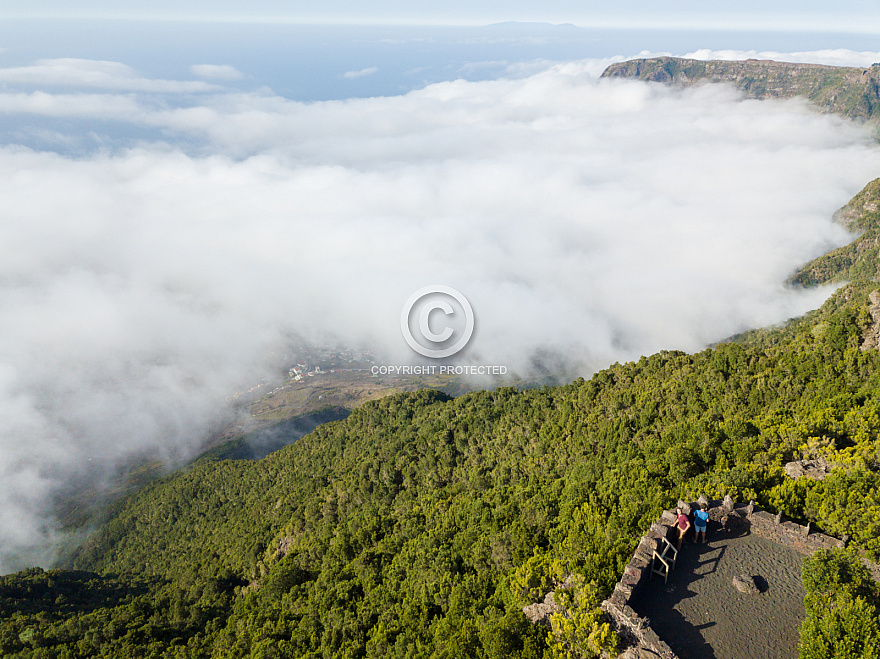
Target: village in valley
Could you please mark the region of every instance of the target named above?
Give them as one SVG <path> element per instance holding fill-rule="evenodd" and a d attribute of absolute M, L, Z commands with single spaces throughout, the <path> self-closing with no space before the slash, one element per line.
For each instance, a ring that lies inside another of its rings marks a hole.
<path fill-rule="evenodd" d="M 333 373 L 370 372 L 371 368 L 376 362 L 376 356 L 371 351 L 346 347 L 334 348 L 327 345 L 323 345 L 315 349 L 300 348 L 297 352 L 300 356 L 294 365 L 288 368 L 289 383 L 302 382 L 309 378 Z"/>
<path fill-rule="evenodd" d="M 431 371 L 421 372 L 389 372 L 377 367 L 382 359 L 369 349 L 326 345 L 298 346 L 278 356 L 276 378 L 263 378 L 252 387 L 235 393 L 227 398 L 234 411 L 205 444 L 206 449 L 231 440 L 298 417 L 333 411 L 343 414 L 370 400 L 393 394 L 427 388 L 436 389 L 454 397 L 475 389 L 481 381 L 458 375 Z M 521 381 L 509 381 L 526 388 L 530 384 Z"/>
<path fill-rule="evenodd" d="M 261 378 L 258 383 L 245 390 L 236 392 L 229 396 L 228 401 L 252 402 L 256 399 L 254 395 L 261 397 L 269 396 L 298 385 L 307 385 L 312 378 L 339 373 L 369 373 L 377 357 L 370 351 L 346 347 L 332 347 L 328 345 L 322 345 L 315 348 L 303 347 L 298 348 L 293 352 L 296 356 L 292 358 L 287 354 L 281 356 L 281 370 L 286 372 L 286 381 L 280 384 L 278 379 Z M 276 385 L 272 390 L 266 391 L 271 385 Z"/>

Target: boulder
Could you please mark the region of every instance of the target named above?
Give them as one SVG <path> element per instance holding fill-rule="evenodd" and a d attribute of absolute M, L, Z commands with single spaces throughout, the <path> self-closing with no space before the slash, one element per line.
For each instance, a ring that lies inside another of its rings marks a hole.
<path fill-rule="evenodd" d="M 733 511 L 735 506 L 733 499 L 729 495 L 725 495 L 724 500 L 723 498 L 722 508 L 724 512 L 729 513 Z"/>
<path fill-rule="evenodd" d="M 795 480 L 802 477 L 806 477 L 815 480 L 820 480 L 827 476 L 831 469 L 831 467 L 825 459 L 820 457 L 813 460 L 800 460 L 786 463 L 784 467 L 787 476 Z"/>
<path fill-rule="evenodd" d="M 739 575 L 734 577 L 732 582 L 734 586 L 739 592 L 747 594 L 756 594 L 761 592 L 756 582 L 754 577 L 747 575 Z"/>
<path fill-rule="evenodd" d="M 527 606 L 523 608 L 523 612 L 528 620 L 533 623 L 540 623 L 550 627 L 550 615 L 562 610 L 560 606 L 556 604 L 553 591 L 547 593 L 543 602 L 535 603 Z"/>

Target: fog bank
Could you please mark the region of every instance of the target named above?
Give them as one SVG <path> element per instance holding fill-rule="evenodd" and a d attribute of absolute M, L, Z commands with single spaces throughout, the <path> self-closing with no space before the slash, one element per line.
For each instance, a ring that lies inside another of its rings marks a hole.
<path fill-rule="evenodd" d="M 451 285 L 469 297 L 478 327 L 462 360 L 503 365 L 528 377 L 538 354 L 585 376 L 606 365 L 664 349 L 696 350 L 745 329 L 775 323 L 819 306 L 829 290 L 790 290 L 782 283 L 798 265 L 851 239 L 830 216 L 880 171 L 880 153 L 866 130 L 836 118 L 814 114 L 804 103 L 747 101 L 723 85 L 680 90 L 635 81 L 595 79 L 595 61 L 548 65 L 529 76 L 486 82 L 447 81 L 402 96 L 304 104 L 273 95 L 226 90 L 220 83 L 240 72 L 217 65 L 193 69 L 203 81 L 148 80 L 121 64 L 68 59 L 1 71 L 0 111 L 17 126 L 18 141 L 0 150 L 0 365 L 0 573 L 51 560 L 55 498 L 72 484 L 87 478 L 98 485 L 130 456 L 156 453 L 172 463 L 192 454 L 228 408 L 227 397 L 270 372 L 291 337 L 374 348 L 389 363 L 412 363 L 416 357 L 400 335 L 400 309 L 411 292 L 430 284 Z"/>

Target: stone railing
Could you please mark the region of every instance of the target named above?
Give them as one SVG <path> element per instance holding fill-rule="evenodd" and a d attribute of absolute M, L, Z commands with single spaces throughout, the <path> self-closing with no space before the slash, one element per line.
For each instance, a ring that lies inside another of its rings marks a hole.
<path fill-rule="evenodd" d="M 653 553 L 662 551 L 662 538 L 677 539 L 677 532 L 673 531 L 676 520 L 674 511 L 666 510 L 642 538 L 609 599 L 600 605 L 612 620 L 626 647 L 621 659 L 634 659 L 644 657 L 659 657 L 663 659 L 677 659 L 676 655 L 651 626 L 649 620 L 640 615 L 628 605 L 633 592 L 651 577 Z M 728 496 L 722 501 L 709 501 L 704 497 L 693 503 L 679 501 L 678 506 L 687 514 L 704 502 L 709 506 L 710 519 L 724 528 L 745 530 L 808 556 L 819 550 L 846 546 L 848 538 L 841 540 L 811 530 L 811 524 L 804 526 L 791 521 L 784 521 L 781 513 L 774 515 L 759 509 L 753 504 L 737 504 Z M 880 582 L 880 567 L 862 558 L 865 564 Z"/>
<path fill-rule="evenodd" d="M 846 547 L 849 540 L 848 536 L 839 539 L 817 532 L 813 532 L 809 523 L 805 526 L 789 521 L 784 521 L 782 513 L 772 514 L 755 508 L 750 504 L 753 509 L 748 515 L 749 529 L 751 533 L 770 540 L 787 547 L 808 557 L 819 550 Z M 880 564 L 874 563 L 867 559 L 864 552 L 860 552 L 861 561 L 870 572 L 875 580 L 880 582 Z"/>
<path fill-rule="evenodd" d="M 747 514 L 750 533 L 768 539 L 804 555 L 809 556 L 821 549 L 829 549 L 846 546 L 846 541 L 837 539 L 821 533 L 812 532 L 810 524 L 803 526 L 792 521 L 784 521 L 781 513 L 774 515 L 759 509 L 755 508 Z"/>
<path fill-rule="evenodd" d="M 669 536 L 671 541 L 675 537 L 672 531 L 676 517 L 672 511 L 665 511 L 642 538 L 610 598 L 601 603 L 602 608 L 610 617 L 628 649 L 620 656 L 633 658 L 655 656 L 664 659 L 678 659 L 676 655 L 651 626 L 648 620 L 640 615 L 629 606 L 629 601 L 634 590 L 651 577 L 653 553 L 661 550 L 662 539 Z"/>

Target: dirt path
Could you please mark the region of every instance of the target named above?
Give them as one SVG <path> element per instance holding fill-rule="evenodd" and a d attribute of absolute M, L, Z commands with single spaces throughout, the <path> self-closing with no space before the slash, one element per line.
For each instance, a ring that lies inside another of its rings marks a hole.
<path fill-rule="evenodd" d="M 649 618 L 654 629 L 682 659 L 794 659 L 797 655 L 798 630 L 805 614 L 803 602 L 804 592 L 801 580 L 802 555 L 780 545 L 752 535 L 722 536 L 710 533 L 710 543 L 697 546 L 686 540 L 677 566 L 667 585 L 657 575 L 633 595 L 630 604 L 636 611 Z M 735 575 L 754 575 L 762 593 L 740 594 L 731 583 Z"/>

